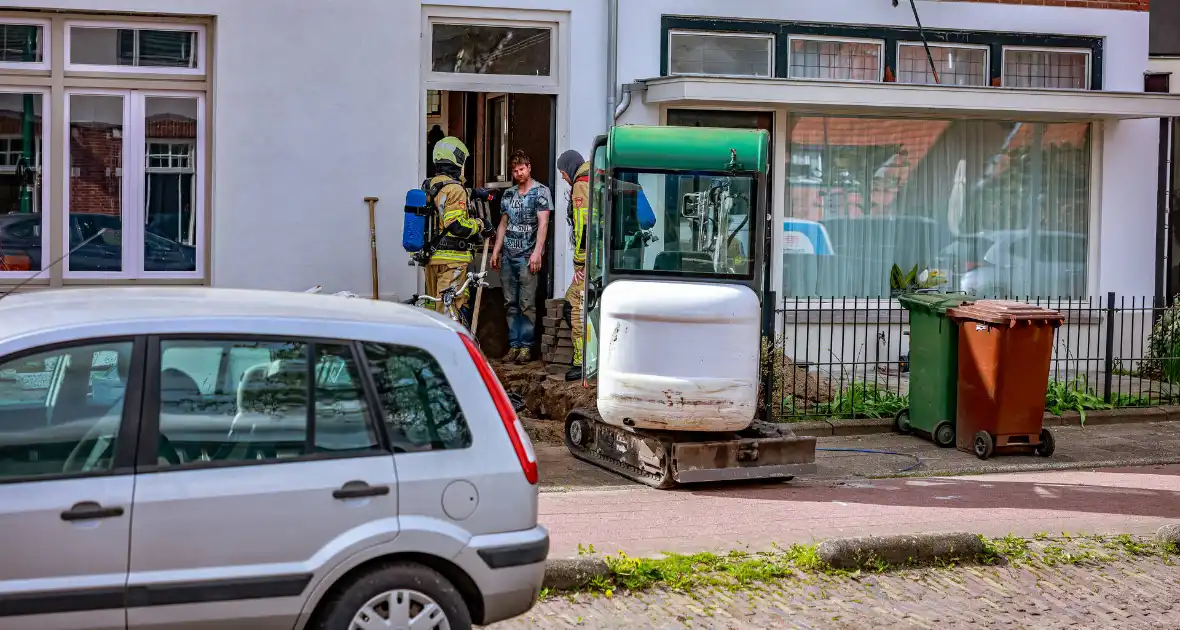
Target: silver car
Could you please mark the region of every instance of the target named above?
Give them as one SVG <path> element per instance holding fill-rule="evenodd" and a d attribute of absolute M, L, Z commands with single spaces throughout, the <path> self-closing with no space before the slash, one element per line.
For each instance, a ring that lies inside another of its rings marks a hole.
<path fill-rule="evenodd" d="M 467 628 L 527 612 L 539 593 L 549 544 L 548 532 L 538 524 L 537 466 L 534 451 L 501 386 L 469 335 L 444 317 L 402 305 L 295 293 L 175 288 L 52 290 L 0 299 L 0 629 L 75 630 Z"/>

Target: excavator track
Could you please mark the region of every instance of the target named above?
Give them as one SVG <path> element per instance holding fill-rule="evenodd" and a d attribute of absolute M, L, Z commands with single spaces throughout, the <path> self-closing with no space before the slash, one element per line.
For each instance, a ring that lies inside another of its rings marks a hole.
<path fill-rule="evenodd" d="M 775 425 L 757 422 L 747 430 L 736 434 L 708 434 L 646 431 L 620 428 L 603 422 L 596 410 L 574 409 L 567 415 L 564 438 L 567 449 L 577 458 L 656 489 L 670 489 L 682 484 L 720 481 L 761 480 L 789 481 L 797 474 L 806 474 L 815 472 L 815 438 L 786 435 Z"/>

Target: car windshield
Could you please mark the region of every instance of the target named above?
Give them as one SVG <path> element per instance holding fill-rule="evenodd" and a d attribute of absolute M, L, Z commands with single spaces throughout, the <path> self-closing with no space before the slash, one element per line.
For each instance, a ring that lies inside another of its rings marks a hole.
<path fill-rule="evenodd" d="M 611 209 L 610 264 L 612 272 L 637 272 L 674 275 L 698 275 L 748 277 L 753 273 L 752 249 L 753 227 L 750 220 L 750 208 L 757 196 L 756 181 L 750 174 L 707 173 L 675 174 L 619 170 L 615 172 L 613 204 Z"/>

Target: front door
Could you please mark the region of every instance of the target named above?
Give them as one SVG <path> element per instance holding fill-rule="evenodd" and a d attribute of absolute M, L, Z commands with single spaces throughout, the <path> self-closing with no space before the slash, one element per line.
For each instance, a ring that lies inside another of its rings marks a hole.
<path fill-rule="evenodd" d="M 353 343 L 315 340 L 205 336 L 153 340 L 148 350 L 143 428 L 138 463 L 128 585 L 128 626 L 134 630 L 194 628 L 219 622 L 253 630 L 290 630 L 296 621 L 311 580 L 340 558 L 396 537 L 398 496 L 392 455 L 375 423 L 376 415 L 366 399 Z M 367 525 L 364 537 L 355 533 Z"/>
<path fill-rule="evenodd" d="M 132 513 L 133 468 L 138 410 L 136 398 L 124 405 L 128 380 L 140 378 L 132 368 L 133 339 L 92 341 L 0 359 L 0 628 L 7 630 L 113 630 L 125 628 L 124 600 Z"/>

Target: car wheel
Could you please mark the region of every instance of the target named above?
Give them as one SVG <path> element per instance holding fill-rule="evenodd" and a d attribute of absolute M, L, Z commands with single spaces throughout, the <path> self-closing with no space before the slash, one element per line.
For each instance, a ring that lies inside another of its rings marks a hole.
<path fill-rule="evenodd" d="M 420 628 L 432 630 L 469 630 L 472 626 L 470 613 L 460 594 L 446 578 L 428 567 L 410 563 L 398 563 L 374 570 L 361 576 L 341 591 L 326 607 L 326 611 L 317 627 L 321 630 L 359 630 L 382 627 L 403 628 Z"/>

